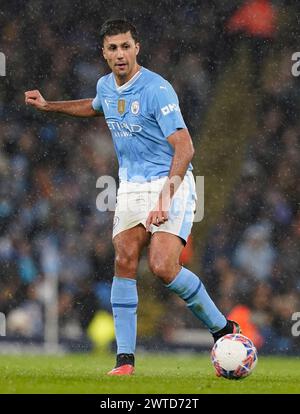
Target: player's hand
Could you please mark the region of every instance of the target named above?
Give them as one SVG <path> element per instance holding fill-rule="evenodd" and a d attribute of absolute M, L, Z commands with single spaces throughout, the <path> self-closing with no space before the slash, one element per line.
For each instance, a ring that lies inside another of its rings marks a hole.
<path fill-rule="evenodd" d="M 152 224 L 158 227 L 162 224 L 166 222 L 168 219 L 168 213 L 167 211 L 157 210 L 152 210 L 149 214 L 146 223 L 146 231 L 149 231 L 150 233 L 150 227 Z"/>
<path fill-rule="evenodd" d="M 33 90 L 25 92 L 25 103 L 34 107 L 39 110 L 46 110 L 47 105 L 47 101 L 46 101 L 38 90 Z"/>
<path fill-rule="evenodd" d="M 168 216 L 168 211 L 170 207 L 170 199 L 164 199 L 160 197 L 158 202 L 154 209 L 149 213 L 146 223 L 146 231 L 150 231 L 151 224 L 152 225 L 154 225 L 158 227 L 162 224 L 168 221 L 169 215 Z"/>

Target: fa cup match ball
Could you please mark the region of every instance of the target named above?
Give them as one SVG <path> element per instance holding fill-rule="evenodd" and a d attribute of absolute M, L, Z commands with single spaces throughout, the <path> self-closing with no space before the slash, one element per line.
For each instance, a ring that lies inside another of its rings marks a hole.
<path fill-rule="evenodd" d="M 255 367 L 258 359 L 257 351 L 252 341 L 244 335 L 238 334 L 227 334 L 219 339 L 214 345 L 211 352 L 211 360 L 217 374 L 215 375 L 229 379 L 241 379 L 250 375 Z"/>

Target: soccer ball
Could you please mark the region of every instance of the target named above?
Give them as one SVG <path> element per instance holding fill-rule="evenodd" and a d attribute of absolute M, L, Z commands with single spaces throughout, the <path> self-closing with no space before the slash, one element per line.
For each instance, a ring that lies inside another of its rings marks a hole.
<path fill-rule="evenodd" d="M 238 334 L 227 334 L 219 339 L 214 345 L 211 352 L 211 360 L 216 372 L 216 376 L 221 376 L 228 379 L 241 379 L 249 376 L 255 367 L 258 359 L 257 355 L 257 351 L 252 341 L 244 335 Z"/>

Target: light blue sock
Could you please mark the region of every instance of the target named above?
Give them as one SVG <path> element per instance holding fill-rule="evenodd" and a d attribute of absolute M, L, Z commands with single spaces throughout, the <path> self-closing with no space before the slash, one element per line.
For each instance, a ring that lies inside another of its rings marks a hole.
<path fill-rule="evenodd" d="M 136 280 L 115 276 L 113 279 L 111 294 L 111 302 L 112 306 L 117 346 L 117 354 L 124 353 L 134 354 L 136 345 L 137 317 L 137 311 L 138 297 L 137 293 Z"/>
<path fill-rule="evenodd" d="M 214 333 L 223 328 L 224 328 L 227 323 L 225 316 L 220 312 L 208 294 L 204 286 L 198 277 L 188 269 L 182 267 L 181 271 L 176 276 L 174 280 L 170 284 L 166 285 L 167 288 L 176 293 L 187 303 L 187 305 L 196 317 L 201 320 L 210 331 L 212 333 Z"/>

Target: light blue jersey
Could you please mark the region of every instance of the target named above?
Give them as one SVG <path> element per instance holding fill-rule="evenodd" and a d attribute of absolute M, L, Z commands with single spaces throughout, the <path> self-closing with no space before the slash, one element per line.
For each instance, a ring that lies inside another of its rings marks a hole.
<path fill-rule="evenodd" d="M 97 85 L 97 93 L 92 103 L 94 110 L 103 112 L 108 126 L 111 132 L 119 164 L 119 177 L 121 181 L 143 182 L 166 176 L 169 174 L 174 151 L 167 138 L 178 129 L 186 128 L 180 109 L 178 98 L 172 86 L 161 76 L 143 67 L 127 83 L 119 87 L 116 83 L 113 73 L 99 78 Z M 190 163 L 189 170 L 193 169 Z"/>

